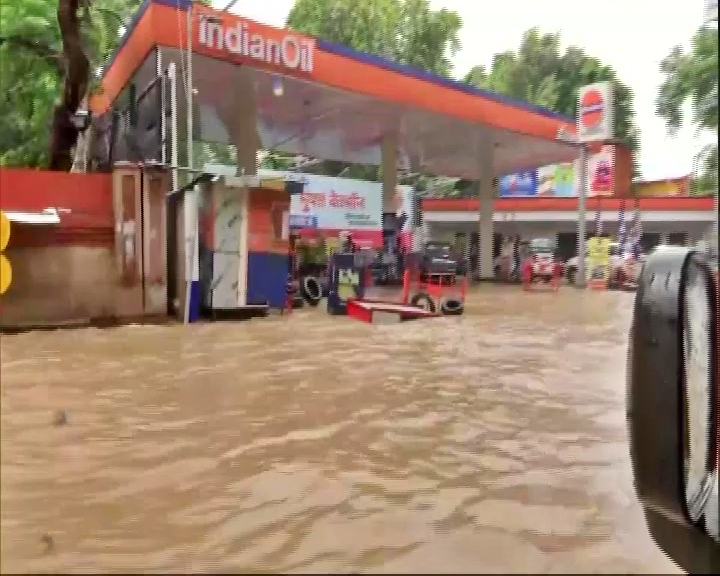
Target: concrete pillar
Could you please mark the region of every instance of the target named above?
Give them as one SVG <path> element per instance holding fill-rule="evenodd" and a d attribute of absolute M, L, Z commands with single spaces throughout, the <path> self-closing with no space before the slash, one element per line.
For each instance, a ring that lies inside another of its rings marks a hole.
<path fill-rule="evenodd" d="M 257 125 L 258 94 L 256 92 L 253 72 L 245 67 L 241 67 L 233 75 L 233 84 L 227 87 L 237 97 L 224 99 L 222 108 L 218 107 L 218 113 L 227 129 L 231 140 L 236 148 L 236 155 L 237 175 L 257 175 L 257 153 L 261 146 Z M 274 98 L 281 98 L 284 96 L 276 96 L 269 94 L 263 96 Z"/>
<path fill-rule="evenodd" d="M 493 250 L 494 228 L 493 223 L 494 201 L 494 188 L 493 184 L 494 172 L 493 158 L 494 152 L 494 145 L 490 139 L 486 139 L 478 151 L 478 159 L 480 178 L 478 182 L 479 198 L 480 202 L 478 227 L 479 245 L 478 272 L 481 280 L 488 280 L 494 278 L 493 263 Z"/>
<path fill-rule="evenodd" d="M 394 198 L 397 185 L 397 160 L 398 156 L 397 147 L 397 139 L 395 135 L 386 135 L 382 141 L 381 150 L 381 161 L 383 208 L 383 213 L 388 212 L 395 212 Z"/>

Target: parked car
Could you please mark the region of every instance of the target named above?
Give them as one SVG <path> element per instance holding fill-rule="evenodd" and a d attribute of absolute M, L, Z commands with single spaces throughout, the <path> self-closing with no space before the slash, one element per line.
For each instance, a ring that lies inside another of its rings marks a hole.
<path fill-rule="evenodd" d="M 464 259 L 460 254 L 457 254 L 452 245 L 447 242 L 430 241 L 425 244 L 421 259 L 421 271 L 423 275 L 432 275 L 445 274 L 464 275 L 466 270 Z"/>
<path fill-rule="evenodd" d="M 520 242 L 518 249 L 518 254 L 520 262 L 524 261 L 531 254 L 533 249 L 552 252 L 552 258 L 557 266 L 563 269 L 565 263 L 557 256 L 555 243 L 551 239 L 540 238 L 529 241 L 525 240 Z M 519 272 L 514 269 L 513 255 L 505 253 L 496 257 L 493 262 L 494 278 L 508 280 L 510 276 L 515 277 Z"/>
<path fill-rule="evenodd" d="M 620 254 L 619 244 L 613 241 L 610 245 L 609 267 L 610 265 L 610 282 L 611 284 L 637 281 L 640 273 L 645 256 L 641 254 L 639 258 L 635 258 L 631 251 L 627 250 Z M 566 261 L 564 267 L 565 276 L 570 284 L 575 284 L 577 277 L 578 261 L 578 257 L 576 256 Z M 587 269 L 587 259 L 586 261 L 586 271 Z"/>

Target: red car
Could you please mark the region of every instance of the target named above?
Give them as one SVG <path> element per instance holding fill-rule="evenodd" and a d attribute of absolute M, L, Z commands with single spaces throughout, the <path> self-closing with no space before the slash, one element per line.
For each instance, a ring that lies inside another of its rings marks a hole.
<path fill-rule="evenodd" d="M 596 192 L 610 192 L 612 187 L 612 168 L 609 162 L 604 160 L 599 162 L 593 175 L 592 184 L 592 190 Z"/>

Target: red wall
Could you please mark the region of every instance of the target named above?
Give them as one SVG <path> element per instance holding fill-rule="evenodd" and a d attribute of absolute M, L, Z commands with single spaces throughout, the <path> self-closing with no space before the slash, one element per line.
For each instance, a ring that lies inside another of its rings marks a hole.
<path fill-rule="evenodd" d="M 50 244 L 95 245 L 108 246 L 113 244 L 113 221 L 112 174 L 92 174 L 57 172 L 39 170 L 0 168 L 0 209 L 6 211 L 39 212 L 46 208 L 60 208 L 60 224 L 47 226 L 13 225 L 11 235 L 11 246 L 46 246 Z"/>
<path fill-rule="evenodd" d="M 289 241 L 276 236 L 277 227 L 282 224 L 282 211 L 289 211 L 290 201 L 288 192 L 268 189 L 251 189 L 249 203 L 249 237 L 248 248 L 250 252 L 271 253 L 285 255 L 289 254 Z M 273 218 L 280 219 L 274 223 Z"/>

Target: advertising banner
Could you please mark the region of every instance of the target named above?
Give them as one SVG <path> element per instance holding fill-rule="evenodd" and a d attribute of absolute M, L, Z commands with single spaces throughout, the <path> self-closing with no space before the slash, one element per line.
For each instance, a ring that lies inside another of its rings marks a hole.
<path fill-rule="evenodd" d="M 577 196 L 579 191 L 580 169 L 579 160 L 574 163 L 562 163 L 543 166 L 534 171 L 526 171 L 501 177 L 499 181 L 499 196 L 504 197 L 570 197 Z M 600 151 L 588 156 L 588 196 L 611 196 L 614 192 L 614 150 L 612 146 L 604 146 Z"/>
<path fill-rule="evenodd" d="M 414 191 L 412 186 L 402 185 L 397 187 L 395 199 L 395 209 L 397 217 L 397 223 L 400 247 L 405 251 L 412 251 L 413 245 L 413 224 L 415 217 Z"/>
<path fill-rule="evenodd" d="M 563 163 L 544 166 L 538 169 L 538 190 L 537 195 L 547 197 L 552 196 L 563 197 L 567 197 L 576 195 L 575 170 L 572 163 Z"/>
<path fill-rule="evenodd" d="M 598 153 L 590 154 L 588 158 L 588 197 L 603 196 L 612 196 L 614 188 L 614 152 L 612 146 L 604 146 Z"/>
<path fill-rule="evenodd" d="M 354 243 L 361 247 L 373 247 L 378 248 L 382 246 L 382 188 L 380 183 L 307 174 L 303 175 L 305 187 L 303 193 L 291 196 L 290 215 L 290 226 L 301 236 L 312 236 L 336 237 L 342 232 L 351 232 Z M 280 172 L 261 170 L 259 176 L 264 177 L 285 174 Z"/>
<path fill-rule="evenodd" d="M 500 197 L 529 197 L 536 196 L 538 192 L 538 172 L 535 170 L 531 170 L 503 176 L 499 178 L 498 184 Z"/>
<path fill-rule="evenodd" d="M 611 239 L 604 237 L 590 237 L 587 242 L 587 247 L 588 253 L 586 270 L 587 280 L 591 287 L 607 287 L 609 281 L 610 267 L 610 253 Z"/>

